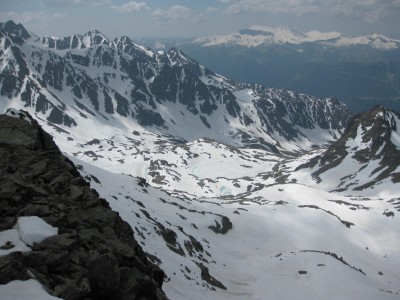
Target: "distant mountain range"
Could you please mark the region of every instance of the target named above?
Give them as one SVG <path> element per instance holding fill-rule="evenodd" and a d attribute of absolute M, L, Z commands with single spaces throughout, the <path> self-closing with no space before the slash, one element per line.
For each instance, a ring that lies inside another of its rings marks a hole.
<path fill-rule="evenodd" d="M 328 97 L 335 96 L 344 102 L 354 111 L 369 110 L 372 106 L 380 104 L 400 111 L 400 41 L 377 34 L 353 36 L 346 35 L 336 32 L 323 32 L 313 31 L 305 33 L 292 29 L 281 27 L 274 28 L 259 26 L 254 26 L 235 33 L 224 35 L 215 35 L 177 42 L 175 46 L 208 67 L 225 76 L 246 82 L 260 83 L 270 87 L 287 89 L 299 92 L 303 92 L 320 97 Z M 158 45 L 153 40 L 146 43 L 142 40 L 145 44 L 154 46 Z"/>
<path fill-rule="evenodd" d="M 239 30 L 239 32 L 226 35 L 217 35 L 197 38 L 192 42 L 206 47 L 221 45 L 231 45 L 249 47 L 253 47 L 284 44 L 299 45 L 309 43 L 314 43 L 331 47 L 354 47 L 363 45 L 382 50 L 400 49 L 400 40 L 396 40 L 377 34 L 358 36 L 351 36 L 342 34 L 338 32 L 327 32 L 311 31 L 306 33 L 296 30 L 283 27 L 275 27 L 253 26 L 248 29 Z"/>

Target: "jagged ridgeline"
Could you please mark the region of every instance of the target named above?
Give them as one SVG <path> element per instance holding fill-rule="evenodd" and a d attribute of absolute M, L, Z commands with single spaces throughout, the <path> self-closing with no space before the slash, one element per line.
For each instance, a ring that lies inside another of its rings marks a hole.
<path fill-rule="evenodd" d="M 1 26 L 1 58 L 3 67 L 0 77 L 1 110 L 5 111 L 8 107 L 19 107 L 55 125 L 66 127 L 83 127 L 86 120 L 95 120 L 104 124 L 126 126 L 138 124 L 154 131 L 190 140 L 202 137 L 212 138 L 236 146 L 258 147 L 278 153 L 284 153 L 308 149 L 313 145 L 335 139 L 342 131 L 350 115 L 348 108 L 336 99 L 318 99 L 311 96 L 232 81 L 213 72 L 174 48 L 166 52 L 156 52 L 134 43 L 127 36 L 110 40 L 98 31 L 93 29 L 83 35 L 75 35 L 64 38 L 40 37 L 28 32 L 23 26 L 9 21 Z"/>

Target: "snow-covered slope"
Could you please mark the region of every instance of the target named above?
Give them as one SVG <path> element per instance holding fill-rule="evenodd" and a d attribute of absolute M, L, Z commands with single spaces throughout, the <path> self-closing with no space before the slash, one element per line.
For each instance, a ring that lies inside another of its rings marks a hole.
<path fill-rule="evenodd" d="M 391 39 L 385 36 L 377 34 L 353 36 L 342 34 L 338 32 L 326 32 L 312 31 L 304 33 L 297 30 L 284 27 L 277 27 L 253 26 L 248 29 L 241 30 L 238 32 L 225 35 L 216 35 L 197 38 L 192 43 L 201 45 L 205 47 L 221 45 L 233 45 L 247 47 L 257 47 L 261 45 L 282 44 L 286 44 L 299 45 L 305 43 L 317 43 L 323 45 L 335 47 L 368 46 L 378 49 L 385 50 L 398 49 L 400 46 L 400 40 Z"/>
<path fill-rule="evenodd" d="M 167 274 L 168 278 L 164 286 L 167 295 L 174 299 L 264 299 L 269 296 L 278 299 L 298 298 L 303 299 L 396 299 L 400 292 L 400 279 L 397 272 L 400 262 L 398 233 L 399 217 L 383 213 L 399 209 L 398 199 L 387 197 L 355 197 L 324 191 L 298 183 L 281 184 L 272 180 L 264 180 L 265 185 L 258 184 L 252 177 L 240 177 L 240 169 L 235 168 L 240 164 L 228 159 L 201 165 L 203 171 L 195 170 L 190 174 L 206 184 L 202 189 L 189 181 L 181 182 L 177 188 L 190 190 L 194 195 L 178 191 L 169 192 L 154 188 L 152 182 L 106 171 L 71 157 L 91 183 L 110 203 L 112 208 L 120 213 L 131 225 L 144 248 Z M 235 187 L 234 194 L 216 197 L 220 193 L 208 190 L 207 185 L 212 184 L 228 191 L 229 180 Z M 164 181 L 174 183 L 176 173 L 165 173 Z M 225 169 L 225 178 L 220 177 L 213 171 L 218 168 Z M 269 170 L 271 162 L 266 162 L 265 171 Z M 259 172 L 249 164 L 250 171 Z M 217 151 L 210 156 L 218 157 Z"/>

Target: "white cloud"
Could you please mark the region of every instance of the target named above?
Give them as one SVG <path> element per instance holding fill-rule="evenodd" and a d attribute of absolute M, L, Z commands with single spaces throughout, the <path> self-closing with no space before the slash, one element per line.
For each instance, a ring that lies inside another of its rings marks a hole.
<path fill-rule="evenodd" d="M 43 26 L 49 23 L 58 19 L 66 17 L 66 15 L 60 13 L 56 13 L 50 14 L 43 12 L 17 12 L 12 11 L 8 12 L 4 12 L 0 13 L 0 19 L 7 20 L 12 20 L 18 23 L 22 23 L 24 26 L 28 24 L 34 24 L 39 26 Z"/>
<path fill-rule="evenodd" d="M 113 4 L 111 0 L 74 0 L 74 4 L 77 6 L 101 6 Z"/>
<path fill-rule="evenodd" d="M 42 3 L 47 5 L 51 7 L 57 7 L 74 6 L 78 6 L 93 7 L 98 6 L 111 5 L 112 4 L 112 0 L 40 0 Z"/>
<path fill-rule="evenodd" d="M 130 13 L 142 11 L 146 11 L 150 10 L 150 9 L 147 4 L 148 3 L 142 2 L 131 1 L 120 6 L 111 5 L 112 9 L 120 13 Z"/>
<path fill-rule="evenodd" d="M 40 2 L 50 7 L 62 7 L 69 6 L 74 4 L 74 0 L 40 0 Z"/>
<path fill-rule="evenodd" d="M 280 13 L 286 13 L 298 15 L 309 13 L 315 11 L 315 6 L 304 3 L 305 2 L 309 2 L 311 1 L 297 0 L 286 0 L 276 1 L 268 0 L 264 1 L 260 0 L 242 0 L 240 1 L 230 2 L 229 6 L 225 10 L 226 13 L 231 14 L 237 14 L 241 12 L 267 12 L 279 14 Z"/>
<path fill-rule="evenodd" d="M 201 14 L 194 14 L 191 9 L 185 6 L 179 5 L 175 5 L 167 9 L 157 9 L 151 14 L 156 18 L 159 23 L 165 23 L 182 22 L 197 23 L 201 23 L 205 21 L 205 16 Z"/>
<path fill-rule="evenodd" d="M 215 7 L 207 7 L 206 12 L 211 13 L 220 11 L 219 10 L 219 9 Z"/>
<path fill-rule="evenodd" d="M 368 22 L 373 22 L 391 14 L 400 14 L 400 0 L 327 0 L 323 1 L 317 0 L 282 0 L 278 1 L 272 0 L 218 0 L 224 7 L 224 13 L 229 14 L 237 14 L 245 12 L 250 13 L 259 13 L 288 14 L 299 16 L 314 13 L 324 15 L 331 15 L 346 18 L 361 18 Z"/>
<path fill-rule="evenodd" d="M 175 5 L 167 9 L 157 9 L 153 12 L 153 16 L 157 18 L 160 21 L 164 23 L 168 23 L 172 21 L 185 21 L 189 19 L 192 14 L 192 12 L 190 8 L 183 6 L 179 5 Z"/>

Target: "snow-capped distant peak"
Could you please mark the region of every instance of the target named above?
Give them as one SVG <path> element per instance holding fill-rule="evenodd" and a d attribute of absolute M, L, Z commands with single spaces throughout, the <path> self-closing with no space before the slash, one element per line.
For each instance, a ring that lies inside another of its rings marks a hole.
<path fill-rule="evenodd" d="M 261 45 L 278 44 L 289 44 L 296 45 L 304 43 L 319 43 L 327 46 L 338 47 L 343 47 L 365 45 L 376 49 L 385 50 L 395 49 L 400 47 L 400 41 L 396 40 L 377 34 L 352 36 L 333 31 L 329 32 L 311 31 L 304 33 L 299 30 L 285 27 L 271 27 L 256 25 L 236 32 L 225 35 L 216 35 L 205 37 L 201 37 L 194 40 L 194 43 L 205 47 L 225 45 L 233 45 L 247 47 L 256 47 Z"/>
<path fill-rule="evenodd" d="M 262 33 L 261 32 L 273 34 L 274 36 L 282 38 L 286 38 L 288 40 L 296 40 L 300 39 L 304 37 L 304 33 L 295 29 L 291 29 L 287 27 L 277 26 L 279 27 L 271 27 L 255 25 L 251 27 L 248 29 L 254 31 Z"/>
<path fill-rule="evenodd" d="M 324 37 L 322 33 L 313 32 L 309 35 L 305 34 L 298 30 L 285 27 L 269 27 L 256 25 L 246 29 L 240 30 L 239 32 L 221 36 L 215 35 L 213 36 L 200 38 L 195 40 L 195 43 L 203 44 L 203 46 L 213 46 L 217 45 L 230 44 L 249 47 L 255 47 L 264 44 L 299 44 L 305 42 L 315 41 L 315 37 Z M 332 36 L 332 33 L 327 36 Z"/>
<path fill-rule="evenodd" d="M 312 41 L 317 41 L 328 40 L 332 39 L 339 38 L 342 34 L 338 32 L 326 32 L 314 31 L 310 31 L 306 33 L 307 38 L 311 40 Z"/>
<path fill-rule="evenodd" d="M 288 42 L 305 41 L 318 41 L 331 39 L 340 37 L 342 33 L 336 32 L 329 32 L 311 31 L 304 33 L 299 30 L 286 27 L 269 27 L 256 25 L 249 28 L 249 30 L 273 34 L 277 38 L 284 40 L 286 39 Z"/>

